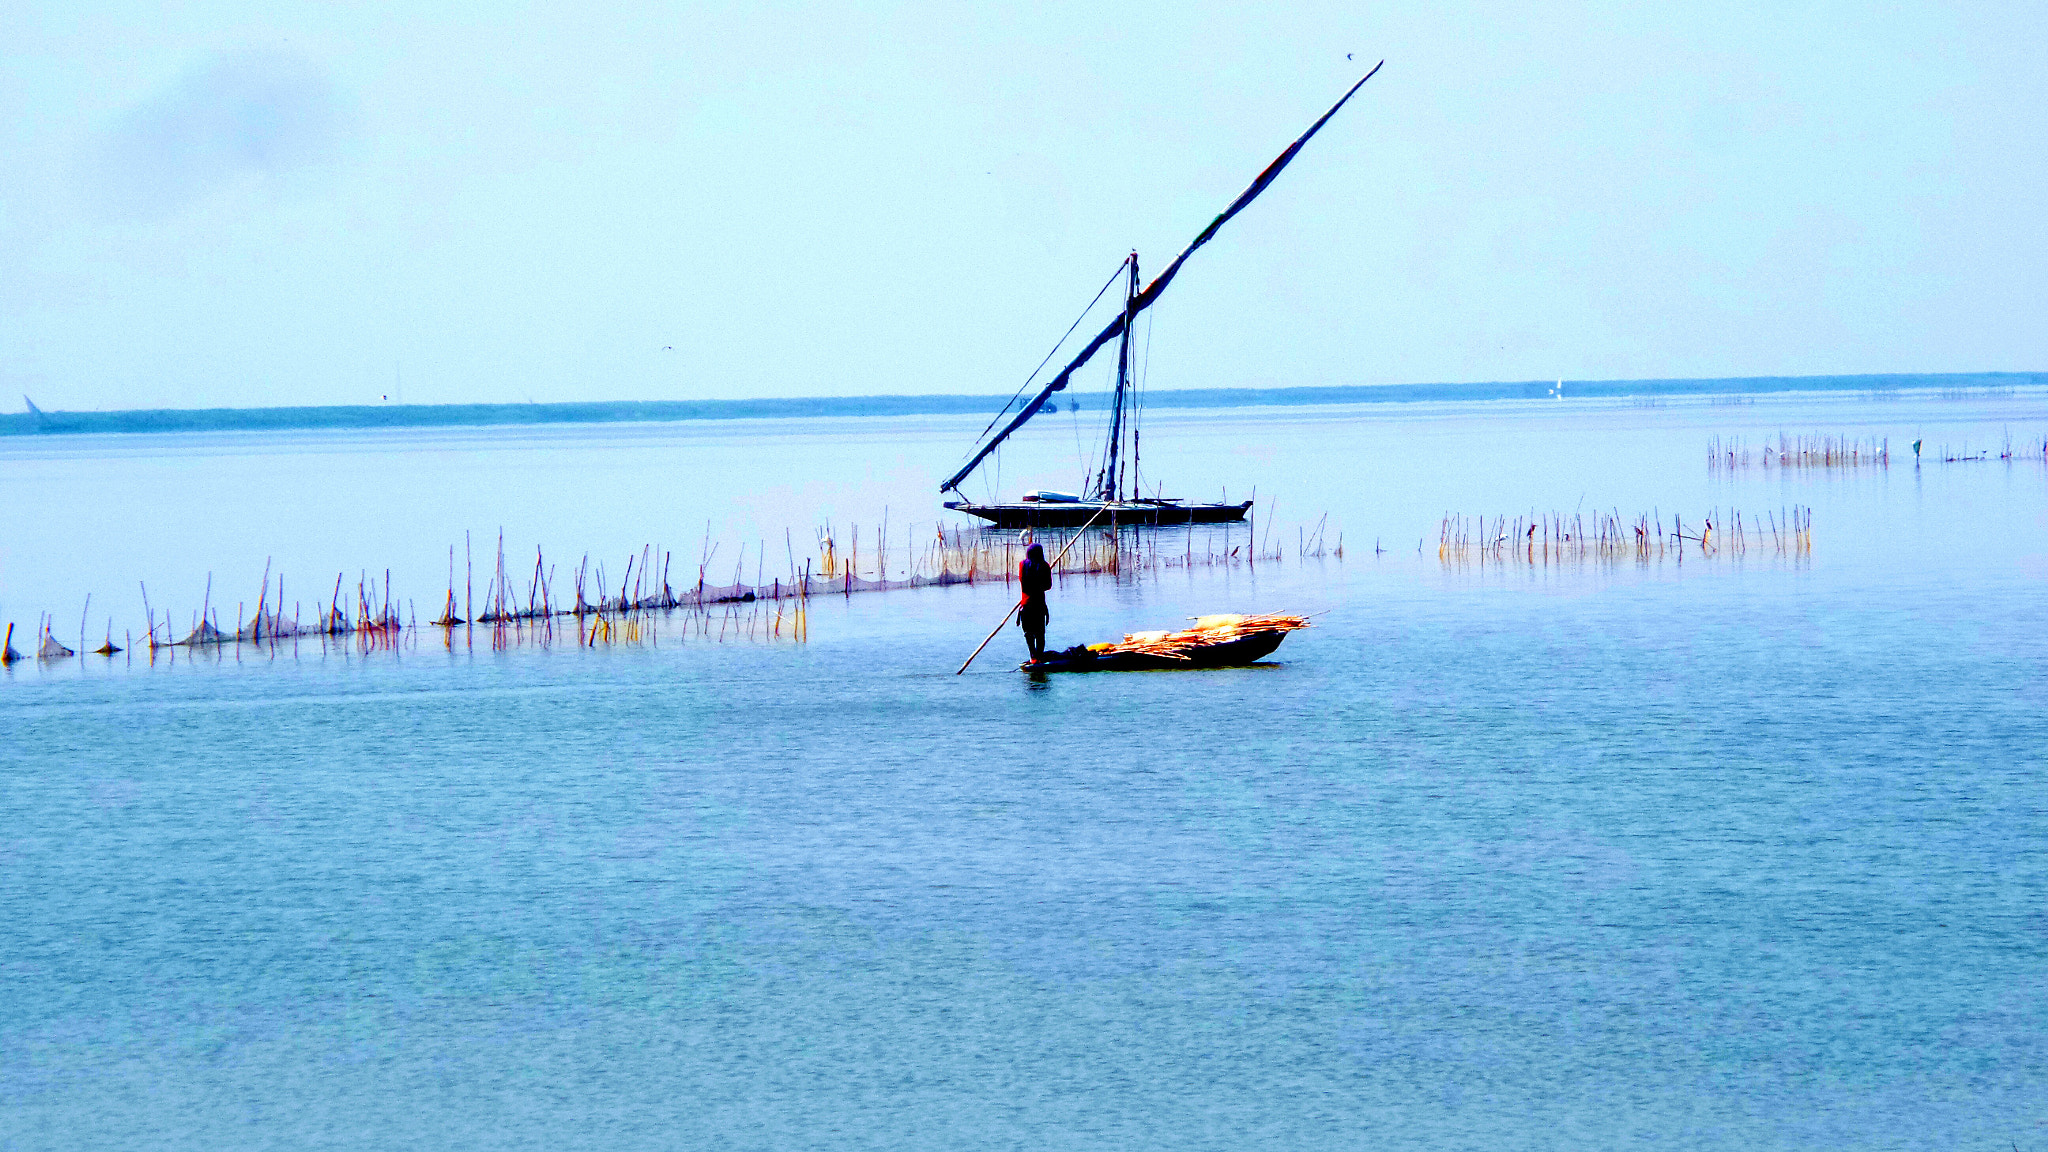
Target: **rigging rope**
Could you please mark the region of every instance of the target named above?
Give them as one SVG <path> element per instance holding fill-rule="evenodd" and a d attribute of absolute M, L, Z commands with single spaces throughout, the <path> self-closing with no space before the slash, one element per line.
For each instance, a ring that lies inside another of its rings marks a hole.
<path fill-rule="evenodd" d="M 979 444 L 994 424 L 1007 415 L 1017 399 L 1029 388 L 1038 375 L 1060 349 L 1123 272 L 1125 263 L 1120 262 L 1117 272 L 1113 274 L 1065 333 L 1004 406 L 977 437 L 975 443 Z"/>
<path fill-rule="evenodd" d="M 1105 439 L 1101 450 L 1089 449 L 1085 457 L 1086 469 L 1081 489 L 1082 493 L 1093 493 L 1102 480 L 1102 472 L 1107 468 L 1107 442 Z M 1113 397 L 1115 368 L 1114 362 L 1105 365 L 1109 380 L 1105 382 L 1105 393 Z M 1113 399 L 1110 420 L 1114 420 Z"/>
<path fill-rule="evenodd" d="M 1151 339 L 1157 315 L 1148 311 L 1143 320 L 1146 330 L 1139 371 L 1135 376 L 1133 383 L 1132 408 L 1132 441 L 1131 454 L 1134 492 L 1141 496 L 1142 477 L 1140 467 L 1140 434 L 1139 421 L 1142 416 L 1144 391 L 1149 382 L 1149 360 Z"/>
<path fill-rule="evenodd" d="M 1081 424 L 1077 407 L 1073 414 L 1073 429 L 1076 445 L 1076 461 L 1083 468 L 1077 491 L 1084 496 L 1091 492 L 1094 476 L 1094 451 L 1084 443 L 1081 433 Z M 1093 416 L 1090 420 L 1091 433 L 1088 442 L 1092 443 L 1097 437 L 1093 432 Z"/>

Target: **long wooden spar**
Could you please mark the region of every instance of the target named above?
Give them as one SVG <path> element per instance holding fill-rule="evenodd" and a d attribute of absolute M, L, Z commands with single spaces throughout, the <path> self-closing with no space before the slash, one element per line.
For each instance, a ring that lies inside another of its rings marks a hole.
<path fill-rule="evenodd" d="M 1264 191 L 1305 145 L 1385 63 L 1378 63 L 1286 149 L 1141 292 L 1099 334 L 1090 341 L 1070 363 L 1007 424 L 986 442 L 964 466 L 940 485 L 941 492 L 955 489 L 1010 434 L 1038 413 L 1053 394 L 1066 388 L 1073 373 L 1083 367 L 1101 347 L 1122 334 L 1127 323 L 1156 302 L 1191 254 L 1212 239 L 1221 227 Z"/>

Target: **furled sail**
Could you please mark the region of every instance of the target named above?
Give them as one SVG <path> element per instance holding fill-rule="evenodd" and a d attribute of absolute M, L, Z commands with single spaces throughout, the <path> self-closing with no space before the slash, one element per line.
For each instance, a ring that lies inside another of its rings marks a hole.
<path fill-rule="evenodd" d="M 1382 60 L 1259 174 L 1257 178 L 1217 217 L 1095 337 L 1014 418 L 984 444 L 966 464 L 940 486 L 940 491 L 954 490 L 1009 435 L 1035 416 L 1053 394 L 1067 388 L 1071 375 L 1085 365 L 1095 353 L 1122 333 L 1126 323 L 1156 302 L 1191 254 L 1210 240 L 1220 228 L 1266 189 L 1301 149 L 1384 64 Z"/>

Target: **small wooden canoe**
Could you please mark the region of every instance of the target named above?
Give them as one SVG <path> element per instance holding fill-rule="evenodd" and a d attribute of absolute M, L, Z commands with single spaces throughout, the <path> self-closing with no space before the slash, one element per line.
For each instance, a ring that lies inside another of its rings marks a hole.
<path fill-rule="evenodd" d="M 1255 663 L 1275 651 L 1288 632 L 1309 626 L 1305 617 L 1272 615 L 1268 616 L 1214 616 L 1197 618 L 1196 627 L 1177 632 L 1134 633 L 1115 643 L 1076 646 L 1021 665 L 1019 669 L 1030 673 L 1160 670 L 1230 667 Z"/>

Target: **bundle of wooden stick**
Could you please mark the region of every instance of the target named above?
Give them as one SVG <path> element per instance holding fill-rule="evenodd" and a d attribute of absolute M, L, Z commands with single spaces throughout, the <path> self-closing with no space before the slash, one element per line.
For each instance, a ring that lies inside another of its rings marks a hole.
<path fill-rule="evenodd" d="M 1141 654 L 1186 660 L 1192 650 L 1267 632 L 1289 632 L 1311 627 L 1310 619 L 1298 615 L 1282 614 L 1194 616 L 1195 626 L 1183 630 L 1128 633 L 1121 642 L 1088 646 L 1098 656 L 1127 653 Z"/>

